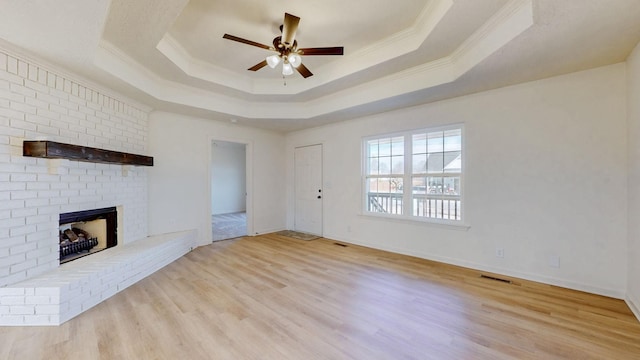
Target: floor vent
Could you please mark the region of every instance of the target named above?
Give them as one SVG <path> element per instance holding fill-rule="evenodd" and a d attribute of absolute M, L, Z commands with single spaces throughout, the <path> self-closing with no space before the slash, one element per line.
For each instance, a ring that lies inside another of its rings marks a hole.
<path fill-rule="evenodd" d="M 343 247 L 347 247 L 347 245 L 339 243 L 335 243 L 333 244 L 339 246 Z"/>
<path fill-rule="evenodd" d="M 483 278 L 492 280 L 506 283 L 510 284 L 513 282 L 510 280 L 504 279 L 492 276 L 481 274 L 480 277 Z"/>

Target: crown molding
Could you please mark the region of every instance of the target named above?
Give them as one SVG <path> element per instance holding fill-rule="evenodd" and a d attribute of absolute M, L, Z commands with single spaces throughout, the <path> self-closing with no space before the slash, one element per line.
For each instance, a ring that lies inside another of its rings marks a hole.
<path fill-rule="evenodd" d="M 313 77 L 308 78 L 303 82 L 290 82 L 287 87 L 273 87 L 273 80 L 267 79 L 254 79 L 247 75 L 240 75 L 236 73 L 193 57 L 188 52 L 172 35 L 167 32 L 157 45 L 156 48 L 188 76 L 238 90 L 253 95 L 295 95 L 329 83 L 347 76 L 413 52 L 424 42 L 453 5 L 453 0 L 432 0 L 427 3 L 412 26 L 366 47 L 345 55 L 329 64 L 317 68 Z"/>
<path fill-rule="evenodd" d="M 534 24 L 533 4 L 533 0 L 511 0 L 466 40 L 450 55 L 452 62 L 456 64 L 458 76 L 462 75 L 479 62 L 479 59 L 484 59 L 504 45 L 512 40 Z"/>
<path fill-rule="evenodd" d="M 249 93 L 249 89 L 253 88 L 252 79 L 247 75 L 241 75 L 237 73 L 203 61 L 190 55 L 186 49 L 170 34 L 166 33 L 157 45 L 156 48 L 175 65 L 187 75 L 191 77 L 196 78 L 230 88 Z"/>

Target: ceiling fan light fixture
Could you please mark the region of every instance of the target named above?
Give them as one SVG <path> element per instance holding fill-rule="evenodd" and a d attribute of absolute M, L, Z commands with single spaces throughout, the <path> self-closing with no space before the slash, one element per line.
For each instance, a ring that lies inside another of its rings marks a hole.
<path fill-rule="evenodd" d="M 285 76 L 292 75 L 295 69 L 302 77 L 307 78 L 314 75 L 302 62 L 302 55 L 344 55 L 344 49 L 342 46 L 336 47 L 326 47 L 298 48 L 298 43 L 295 38 L 300 20 L 297 16 L 285 13 L 284 22 L 280 27 L 281 35 L 273 39 L 273 46 L 263 44 L 225 33 L 222 38 L 229 40 L 257 47 L 277 53 L 269 56 L 257 64 L 247 69 L 255 72 L 267 66 L 274 69 L 281 63 L 283 63 L 282 74 Z"/>
<path fill-rule="evenodd" d="M 270 68 L 274 68 L 279 64 L 281 60 L 279 56 L 277 55 L 271 55 L 266 58 L 267 63 Z"/>
<path fill-rule="evenodd" d="M 285 76 L 292 75 L 293 73 L 293 68 L 291 64 L 285 61 L 283 64 L 282 74 Z"/>
<path fill-rule="evenodd" d="M 300 55 L 296 53 L 293 53 L 288 56 L 288 62 L 293 66 L 297 68 L 302 62 L 302 59 Z"/>

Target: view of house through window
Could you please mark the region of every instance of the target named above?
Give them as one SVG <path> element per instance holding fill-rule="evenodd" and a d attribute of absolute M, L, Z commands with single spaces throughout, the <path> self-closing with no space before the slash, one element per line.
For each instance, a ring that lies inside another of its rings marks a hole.
<path fill-rule="evenodd" d="M 405 218 L 417 218 L 462 221 L 462 156 L 463 152 L 462 141 L 462 126 L 447 128 L 418 130 L 402 134 L 386 135 L 365 139 L 364 143 L 365 151 L 365 212 L 390 215 Z"/>

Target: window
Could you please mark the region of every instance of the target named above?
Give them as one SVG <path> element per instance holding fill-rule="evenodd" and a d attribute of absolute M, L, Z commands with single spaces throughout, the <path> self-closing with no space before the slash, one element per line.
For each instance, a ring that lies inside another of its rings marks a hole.
<path fill-rule="evenodd" d="M 410 219 L 445 221 L 462 221 L 462 183 L 463 179 L 462 166 L 463 153 L 462 126 L 453 127 L 417 130 L 405 133 L 372 137 L 364 140 L 365 171 L 364 182 L 365 200 L 364 209 L 366 213 Z"/>

